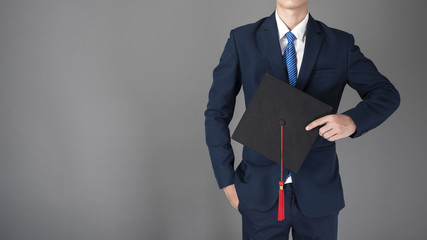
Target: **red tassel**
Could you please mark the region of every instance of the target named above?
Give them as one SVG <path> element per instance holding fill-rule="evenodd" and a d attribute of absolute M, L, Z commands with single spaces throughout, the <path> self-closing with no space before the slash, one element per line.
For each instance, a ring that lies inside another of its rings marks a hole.
<path fill-rule="evenodd" d="M 281 121 L 280 126 L 281 124 L 281 179 L 279 182 L 279 194 L 278 213 L 278 221 L 281 221 L 285 219 L 285 207 L 284 200 L 285 202 L 284 195 L 284 190 L 283 171 L 283 127 L 285 123 Z"/>
<path fill-rule="evenodd" d="M 280 187 L 279 192 L 279 197 L 278 214 L 278 221 L 281 221 L 285 219 L 285 211 L 284 200 L 285 202 L 284 195 L 284 190 L 283 185 L 284 187 L 284 182 L 282 181 L 279 182 Z"/>

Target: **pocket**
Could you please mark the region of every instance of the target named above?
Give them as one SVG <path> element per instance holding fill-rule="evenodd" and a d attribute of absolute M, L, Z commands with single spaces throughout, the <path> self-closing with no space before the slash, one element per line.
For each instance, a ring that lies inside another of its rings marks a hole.
<path fill-rule="evenodd" d="M 334 68 L 316 68 L 318 69 L 313 69 L 312 74 L 326 74 L 335 73 L 336 71 L 336 69 Z"/>
<path fill-rule="evenodd" d="M 331 163 L 335 158 L 336 160 L 336 152 L 335 145 L 331 145 L 329 146 L 323 146 L 312 151 L 309 155 L 310 161 L 314 163 Z"/>
<path fill-rule="evenodd" d="M 328 142 L 327 144 L 323 144 L 314 148 L 313 149 L 314 152 L 327 150 L 332 149 L 336 147 L 336 143 L 334 142 Z"/>

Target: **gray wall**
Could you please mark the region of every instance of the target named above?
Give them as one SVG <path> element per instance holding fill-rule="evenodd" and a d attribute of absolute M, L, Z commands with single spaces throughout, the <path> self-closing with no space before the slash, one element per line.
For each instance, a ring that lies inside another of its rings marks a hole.
<path fill-rule="evenodd" d="M 239 239 L 241 235 L 240 215 L 228 202 L 222 190 L 217 188 L 204 139 L 203 116 L 213 69 L 218 62 L 230 29 L 269 15 L 274 11 L 275 1 L 236 0 L 232 1 L 211 1 L 191 0 L 175 1 L 27 0 L 0 0 L 0 239 L 62 240 L 173 239 Z M 426 220 L 426 128 L 426 29 L 423 15 L 427 9 L 424 1 L 318 0 L 310 3 L 310 11 L 314 17 L 331 26 L 353 33 L 360 48 L 394 84 L 401 93 L 402 103 L 397 112 L 381 126 L 358 139 L 345 139 L 337 141 L 346 205 L 339 218 L 339 239 L 425 239 Z M 348 87 L 344 95 L 340 111 L 350 108 L 359 101 L 358 95 Z M 232 127 L 243 112 L 243 102 L 240 94 Z M 238 165 L 241 146 L 234 142 Z"/>

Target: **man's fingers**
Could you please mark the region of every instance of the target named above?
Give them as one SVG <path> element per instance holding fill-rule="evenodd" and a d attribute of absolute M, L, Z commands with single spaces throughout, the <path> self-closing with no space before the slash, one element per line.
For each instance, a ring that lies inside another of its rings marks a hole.
<path fill-rule="evenodd" d="M 335 130 L 331 130 L 333 129 L 330 130 L 322 135 L 321 135 L 324 139 L 329 140 L 330 140 L 331 137 L 336 135 L 339 133 Z"/>
<path fill-rule="evenodd" d="M 330 126 L 332 124 L 327 124 L 325 125 L 319 129 L 319 134 L 320 136 L 324 136 L 324 134 L 334 129 L 332 128 L 334 127 Z"/>
<path fill-rule="evenodd" d="M 231 204 L 233 208 L 237 209 L 239 202 L 238 198 L 236 197 L 234 198 L 229 199 Z"/>
<path fill-rule="evenodd" d="M 327 116 L 322 117 L 315 120 L 307 125 L 305 129 L 308 131 L 316 127 L 324 124 L 328 122 L 330 118 L 329 116 L 331 115 L 327 115 Z"/>
<path fill-rule="evenodd" d="M 233 208 L 237 209 L 239 201 L 236 190 L 235 189 L 234 184 L 229 186 L 228 186 L 224 188 L 224 191 L 229 201 Z"/>
<path fill-rule="evenodd" d="M 340 136 L 337 134 L 335 135 L 334 135 L 327 139 L 328 141 L 332 142 L 338 140 L 342 138 L 342 136 Z"/>

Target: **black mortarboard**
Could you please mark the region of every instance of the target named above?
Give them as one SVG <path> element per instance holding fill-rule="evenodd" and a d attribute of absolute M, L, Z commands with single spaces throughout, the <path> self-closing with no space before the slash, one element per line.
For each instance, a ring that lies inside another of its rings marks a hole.
<path fill-rule="evenodd" d="M 268 158 L 276 163 L 281 164 L 281 144 L 283 144 L 283 166 L 295 173 L 298 171 L 309 152 L 318 134 L 318 127 L 308 131 L 305 130 L 306 125 L 318 118 L 329 114 L 333 108 L 308 94 L 271 75 L 266 73 L 236 128 L 232 136 L 233 139 Z M 283 133 L 281 129 L 281 124 L 284 124 Z M 281 142 L 281 134 L 284 135 Z"/>

